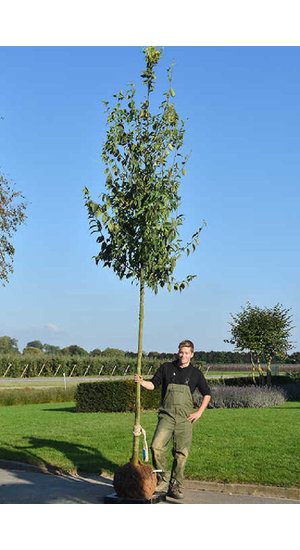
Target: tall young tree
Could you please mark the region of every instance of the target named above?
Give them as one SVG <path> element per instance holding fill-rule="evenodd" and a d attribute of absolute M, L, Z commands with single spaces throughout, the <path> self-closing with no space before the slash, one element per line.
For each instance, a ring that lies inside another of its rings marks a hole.
<path fill-rule="evenodd" d="M 25 212 L 26 208 L 26 204 L 22 201 L 23 197 L 20 192 L 14 190 L 14 188 L 2 174 L 0 174 L 0 277 L 3 287 L 9 280 L 9 274 L 13 272 L 13 260 L 15 252 L 15 248 L 12 244 L 11 239 L 18 226 L 24 222 L 26 217 Z M 17 201 L 21 198 L 21 202 Z"/>
<path fill-rule="evenodd" d="M 155 47 L 143 49 L 146 67 L 141 76 L 146 92 L 144 99 L 138 107 L 135 100 L 135 85 L 131 84 L 127 90 L 114 95 L 116 100 L 112 106 L 105 100 L 108 129 L 102 151 L 102 158 L 105 164 L 106 192 L 101 194 L 101 203 L 92 201 L 88 188 L 83 189 L 92 233 L 96 233 L 100 250 L 95 257 L 95 261 L 113 269 L 120 279 L 127 278 L 139 284 L 139 320 L 137 373 L 141 374 L 145 285 L 157 294 L 159 288 L 166 285 L 169 291 L 173 289 L 182 291 L 196 275 L 189 275 L 178 283 L 173 275 L 177 261 L 184 251 L 188 254 L 197 247 L 199 234 L 204 223 L 193 235 L 189 243 L 183 245 L 179 235 L 179 229 L 183 222 L 183 215 L 178 213 L 180 198 L 177 191 L 189 156 L 181 153 L 185 130 L 184 123 L 177 114 L 173 100 L 175 94 L 172 88 L 172 65 L 167 71 L 169 86 L 156 113 L 150 113 L 150 101 L 156 78 L 154 70 L 162 54 L 162 50 Z M 140 383 L 136 389 L 136 404 L 132 464 L 137 464 L 139 452 L 140 402 Z"/>
<path fill-rule="evenodd" d="M 274 356 L 286 358 L 288 350 L 294 348 L 289 339 L 291 331 L 294 327 L 292 325 L 292 317 L 289 313 L 290 309 L 285 308 L 279 303 L 272 308 L 253 306 L 248 302 L 241 312 L 235 315 L 231 315 L 233 321 L 229 323 L 231 327 L 231 339 L 225 341 L 234 345 L 238 351 L 249 351 L 252 365 L 252 375 L 254 383 L 256 369 L 260 375 L 264 374 L 262 363 L 266 362 L 267 378 L 268 384 L 271 379 L 271 363 Z"/>

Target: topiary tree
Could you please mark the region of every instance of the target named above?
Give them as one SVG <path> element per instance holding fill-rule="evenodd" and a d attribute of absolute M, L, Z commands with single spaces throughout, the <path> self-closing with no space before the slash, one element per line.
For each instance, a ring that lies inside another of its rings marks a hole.
<path fill-rule="evenodd" d="M 246 307 L 242 308 L 241 312 L 235 315 L 230 314 L 234 322 L 230 322 L 231 328 L 231 339 L 224 342 L 234 344 L 236 349 L 240 351 L 249 350 L 252 366 L 252 376 L 255 384 L 255 371 L 257 370 L 262 377 L 264 373 L 262 366 L 262 361 L 266 361 L 267 380 L 270 384 L 271 376 L 271 363 L 274 356 L 285 358 L 287 355 L 287 351 L 294 348 L 289 340 L 291 330 L 294 328 L 291 321 L 292 317 L 289 313 L 290 309 L 285 308 L 279 303 L 272 308 L 252 306 L 248 301 Z"/>
<path fill-rule="evenodd" d="M 196 275 L 189 275 L 178 283 L 173 275 L 177 261 L 184 252 L 188 254 L 196 249 L 200 232 L 205 222 L 193 235 L 190 242 L 184 245 L 179 237 L 179 229 L 183 222 L 183 215 L 178 213 L 180 202 L 178 191 L 188 157 L 181 154 L 185 130 L 184 123 L 177 114 L 173 101 L 175 94 L 172 88 L 172 66 L 167 70 L 169 86 L 156 114 L 150 113 L 150 97 L 153 92 L 156 77 L 154 71 L 163 51 L 154 47 L 143 49 L 146 67 L 141 76 L 147 95 L 138 107 L 135 101 L 135 85 L 131 84 L 128 90 L 114 95 L 116 101 L 113 107 L 105 100 L 107 116 L 107 134 L 102 150 L 102 158 L 105 164 L 106 192 L 101 194 L 101 202 L 93 202 L 88 189 L 84 189 L 85 201 L 90 222 L 91 232 L 96 234 L 100 249 L 95 259 L 97 265 L 101 262 L 106 266 L 113 269 L 120 279 L 127 278 L 139 285 L 139 319 L 137 373 L 141 374 L 144 310 L 144 294 L 146 286 L 156 293 L 160 287 L 182 291 Z M 139 461 L 140 383 L 136 388 L 136 404 L 133 449 L 131 462 L 136 465 Z"/>

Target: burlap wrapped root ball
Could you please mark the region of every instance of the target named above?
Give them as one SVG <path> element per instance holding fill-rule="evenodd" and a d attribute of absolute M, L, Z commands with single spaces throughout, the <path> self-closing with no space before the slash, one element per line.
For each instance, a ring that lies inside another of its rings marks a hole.
<path fill-rule="evenodd" d="M 152 473 L 153 470 L 152 466 L 144 464 L 139 460 L 138 465 L 134 465 L 130 462 L 118 468 L 118 469 L 115 473 L 113 483 L 115 491 L 119 497 L 137 499 L 151 498 L 155 490 L 157 483 L 157 479 L 156 472 Z"/>

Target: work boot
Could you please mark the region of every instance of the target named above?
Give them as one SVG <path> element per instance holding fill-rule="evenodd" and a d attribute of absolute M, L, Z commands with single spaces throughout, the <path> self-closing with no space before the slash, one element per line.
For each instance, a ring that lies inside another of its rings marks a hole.
<path fill-rule="evenodd" d="M 154 494 L 159 494 L 166 493 L 168 492 L 169 482 L 164 480 L 165 479 L 160 479 L 157 484 L 156 488 L 154 492 Z"/>
<path fill-rule="evenodd" d="M 172 498 L 179 499 L 183 499 L 184 497 L 183 493 L 179 484 L 176 480 L 172 480 L 174 481 L 170 482 L 168 491 L 167 495 L 171 497 Z"/>

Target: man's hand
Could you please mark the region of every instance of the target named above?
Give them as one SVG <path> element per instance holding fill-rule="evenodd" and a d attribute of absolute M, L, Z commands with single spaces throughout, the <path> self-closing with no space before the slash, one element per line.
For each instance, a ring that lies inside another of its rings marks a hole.
<path fill-rule="evenodd" d="M 194 423 L 201 417 L 202 413 L 203 412 L 196 411 L 198 412 L 193 413 L 192 412 L 188 418 L 188 421 L 192 423 Z"/>
<path fill-rule="evenodd" d="M 148 390 L 152 390 L 154 389 L 154 385 L 152 382 L 145 380 L 144 380 L 142 376 L 137 374 L 134 374 L 134 380 L 136 383 L 140 382 L 141 386 Z"/>

